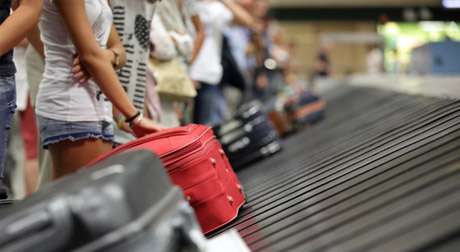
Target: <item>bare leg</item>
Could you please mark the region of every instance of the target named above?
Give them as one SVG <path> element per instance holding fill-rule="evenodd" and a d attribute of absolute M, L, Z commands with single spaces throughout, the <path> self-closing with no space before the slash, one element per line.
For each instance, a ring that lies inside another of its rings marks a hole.
<path fill-rule="evenodd" d="M 54 173 L 54 179 L 57 179 L 69 174 L 71 174 L 77 171 L 101 155 L 111 150 L 112 148 L 112 144 L 98 139 L 87 139 L 73 142 L 71 141 L 66 141 L 55 144 L 49 146 L 49 150 L 53 161 Z"/>
<path fill-rule="evenodd" d="M 38 166 L 38 133 L 36 124 L 36 120 L 34 110 L 29 95 L 26 110 L 19 112 L 20 124 L 20 128 L 21 134 L 23 141 L 25 154 L 24 173 L 26 195 L 29 195 L 36 191 L 39 171 Z"/>
<path fill-rule="evenodd" d="M 39 160 L 36 159 L 32 160 L 26 160 L 24 165 L 25 183 L 26 191 L 26 195 L 30 195 L 36 191 L 37 190 L 38 182 L 39 170 L 38 165 L 38 161 Z"/>

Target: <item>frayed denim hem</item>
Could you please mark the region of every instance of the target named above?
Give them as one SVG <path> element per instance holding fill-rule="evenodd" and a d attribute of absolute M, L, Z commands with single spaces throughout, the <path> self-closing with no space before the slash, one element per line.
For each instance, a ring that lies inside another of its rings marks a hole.
<path fill-rule="evenodd" d="M 50 137 L 44 140 L 42 144 L 43 149 L 48 149 L 48 146 L 54 144 L 65 141 L 69 141 L 74 142 L 82 140 L 91 139 L 100 139 L 106 142 L 113 143 L 114 139 L 114 135 L 103 135 L 99 133 L 89 132 L 84 132 L 86 133 L 81 133 L 69 134 L 57 136 Z"/>

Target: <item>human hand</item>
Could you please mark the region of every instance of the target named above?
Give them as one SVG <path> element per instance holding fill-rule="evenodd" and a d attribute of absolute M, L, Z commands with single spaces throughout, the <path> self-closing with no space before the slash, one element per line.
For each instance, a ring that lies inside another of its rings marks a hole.
<path fill-rule="evenodd" d="M 149 119 L 145 118 L 142 118 L 141 120 L 137 122 L 132 124 L 130 128 L 131 128 L 135 136 L 139 138 L 149 134 L 157 133 L 158 132 L 165 129 L 165 128 L 155 123 Z"/>
<path fill-rule="evenodd" d="M 90 74 L 89 73 L 82 64 L 80 58 L 80 57 L 77 53 L 74 57 L 72 68 L 72 73 L 75 80 L 79 82 L 78 83 L 82 84 L 86 84 L 90 78 Z"/>
<path fill-rule="evenodd" d="M 90 74 L 82 63 L 79 55 L 77 53 L 74 57 L 72 68 L 72 73 L 74 78 L 81 84 L 86 84 L 90 78 Z M 114 51 L 108 50 L 110 49 L 105 49 L 103 54 L 105 59 L 111 63 L 113 65 L 115 56 L 113 52 Z"/>
<path fill-rule="evenodd" d="M 268 76 L 264 74 L 261 74 L 257 76 L 256 81 L 256 86 L 259 90 L 263 90 L 267 88 L 269 85 L 269 81 Z"/>
<path fill-rule="evenodd" d="M 256 21 L 254 21 L 251 27 L 250 27 L 254 33 L 258 34 L 262 34 L 264 32 L 264 28 L 265 28 L 263 23 Z"/>
<path fill-rule="evenodd" d="M 29 42 L 28 42 L 27 38 L 23 39 L 17 46 L 22 48 L 26 48 L 28 46 Z"/>
<path fill-rule="evenodd" d="M 195 89 L 197 89 L 197 90 L 201 88 L 201 85 L 199 81 L 193 80 L 192 79 L 193 86 L 194 84 Z"/>
<path fill-rule="evenodd" d="M 128 123 L 122 122 L 117 122 L 117 125 L 118 129 L 122 130 L 122 131 L 130 134 L 135 135 L 132 129 L 131 128 Z"/>
<path fill-rule="evenodd" d="M 116 58 L 114 51 L 109 49 L 104 49 L 104 56 L 107 61 L 110 62 L 111 65 L 115 66 L 115 56 Z"/>

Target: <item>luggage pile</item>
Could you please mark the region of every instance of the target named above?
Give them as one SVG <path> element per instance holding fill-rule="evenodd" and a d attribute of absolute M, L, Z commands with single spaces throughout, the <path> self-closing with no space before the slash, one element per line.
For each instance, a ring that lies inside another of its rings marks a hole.
<path fill-rule="evenodd" d="M 251 102 L 241 106 L 232 120 L 224 123 L 213 128 L 230 160 L 231 164 L 236 168 L 238 168 L 265 157 L 270 156 L 280 151 L 282 147 L 280 141 L 278 133 L 264 111 L 260 102 Z"/>
<path fill-rule="evenodd" d="M 214 134 L 211 128 L 203 125 L 193 125 L 165 130 L 134 141 L 119 147 L 95 162 L 99 161 L 120 153 L 132 150 L 146 149 L 158 155 L 163 163 L 173 183 L 182 188 L 185 197 L 193 208 L 204 233 L 209 233 L 228 223 L 237 217 L 239 210 L 245 202 L 245 196 L 241 185 L 229 162 L 224 150 Z"/>
<path fill-rule="evenodd" d="M 160 160 L 149 151 L 128 152 L 109 158 L 88 169 L 63 179 L 50 185 L 23 201 L 19 202 L 4 210 L 0 222 L 0 251 L 32 251 L 37 252 L 86 251 L 138 252 L 157 251 L 161 252 L 190 251 L 205 251 L 205 240 L 197 223 L 192 210 L 183 197 L 179 188 L 172 185 Z"/>

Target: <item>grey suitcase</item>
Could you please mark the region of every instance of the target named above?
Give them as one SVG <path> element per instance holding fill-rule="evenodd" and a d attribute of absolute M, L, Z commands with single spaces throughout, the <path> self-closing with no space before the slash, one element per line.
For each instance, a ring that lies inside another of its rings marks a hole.
<path fill-rule="evenodd" d="M 52 184 L 24 201 L 13 205 L 4 211 L 0 224 L 0 251 L 32 251 L 37 252 L 74 251 L 201 251 L 204 246 L 204 238 L 197 224 L 192 210 L 184 200 L 180 189 L 172 185 L 159 159 L 147 150 L 120 154 L 104 161 L 91 168 Z"/>

